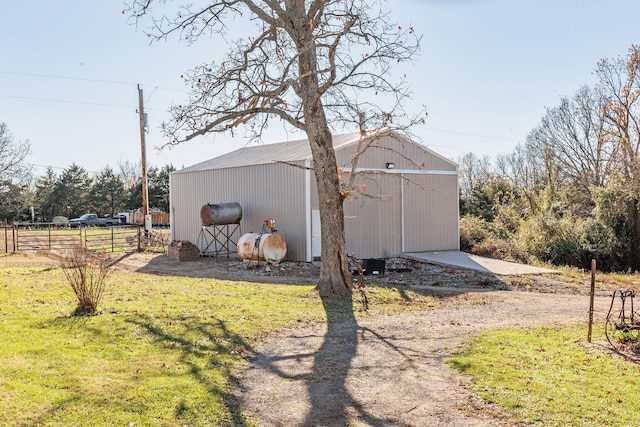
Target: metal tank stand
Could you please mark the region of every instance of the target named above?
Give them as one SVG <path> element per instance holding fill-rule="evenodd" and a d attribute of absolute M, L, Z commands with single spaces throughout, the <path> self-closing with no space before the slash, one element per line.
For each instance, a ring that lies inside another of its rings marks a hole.
<path fill-rule="evenodd" d="M 229 259 L 229 254 L 237 252 L 237 239 L 234 241 L 233 237 L 237 234 L 239 234 L 239 224 L 226 224 L 224 225 L 220 225 L 202 226 L 197 243 L 197 248 L 202 248 L 199 253 L 200 256 L 213 256 L 218 257 L 225 254 Z"/>

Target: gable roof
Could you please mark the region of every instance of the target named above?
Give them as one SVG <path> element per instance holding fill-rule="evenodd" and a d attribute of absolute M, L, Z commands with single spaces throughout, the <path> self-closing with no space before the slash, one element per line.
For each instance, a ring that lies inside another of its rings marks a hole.
<path fill-rule="evenodd" d="M 312 160 L 312 155 L 308 139 L 300 139 L 298 140 L 244 147 L 222 155 L 181 169 L 172 173 L 183 173 L 246 166 L 284 162 L 299 162 L 307 160 Z M 349 133 L 333 136 L 333 145 L 335 150 L 339 149 L 358 142 L 360 138 L 360 132 Z M 426 151 L 453 164 L 456 164 L 449 160 L 430 150 L 425 147 L 421 147 Z"/>
<path fill-rule="evenodd" d="M 290 162 L 310 160 L 312 156 L 307 138 L 298 140 L 244 147 L 211 159 L 196 164 L 182 169 L 176 172 L 188 172 L 264 164 L 280 162 Z M 333 136 L 334 150 L 353 142 L 357 141 L 359 137 L 359 132 L 341 135 Z"/>

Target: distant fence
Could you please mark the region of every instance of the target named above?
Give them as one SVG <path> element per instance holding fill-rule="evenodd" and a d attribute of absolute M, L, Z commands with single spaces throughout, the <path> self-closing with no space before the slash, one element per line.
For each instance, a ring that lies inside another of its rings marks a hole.
<path fill-rule="evenodd" d="M 15 231 L 13 226 L 0 225 L 0 253 L 8 253 L 16 251 L 15 242 Z"/>
<path fill-rule="evenodd" d="M 169 226 L 170 220 L 170 215 L 167 213 L 151 213 L 151 217 L 152 225 L 160 227 Z M 144 224 L 144 214 L 140 212 L 129 212 L 129 222 L 132 224 L 137 224 L 141 225 Z"/>
<path fill-rule="evenodd" d="M 88 227 L 72 228 L 49 223 L 17 223 L 12 226 L 1 226 L 0 231 L 0 253 L 8 253 L 18 251 L 23 251 L 66 250 L 83 247 L 90 250 L 102 252 L 133 252 L 140 251 L 163 252 L 167 250 L 169 235 L 167 230 L 161 231 L 152 230 L 146 233 L 140 225 L 128 225 L 105 227 Z"/>

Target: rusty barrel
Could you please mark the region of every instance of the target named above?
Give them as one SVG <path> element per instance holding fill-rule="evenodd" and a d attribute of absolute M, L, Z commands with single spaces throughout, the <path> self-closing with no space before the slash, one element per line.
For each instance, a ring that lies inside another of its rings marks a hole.
<path fill-rule="evenodd" d="M 203 205 L 200 213 L 203 226 L 214 226 L 232 224 L 239 224 L 242 218 L 242 209 L 239 203 L 235 202 L 228 203 L 210 204 Z"/>
<path fill-rule="evenodd" d="M 237 252 L 241 259 L 248 261 L 254 260 L 257 261 L 267 261 L 268 263 L 277 264 L 283 260 L 286 254 L 286 244 L 285 240 L 281 235 L 274 233 L 246 233 L 239 238 L 237 245 Z"/>

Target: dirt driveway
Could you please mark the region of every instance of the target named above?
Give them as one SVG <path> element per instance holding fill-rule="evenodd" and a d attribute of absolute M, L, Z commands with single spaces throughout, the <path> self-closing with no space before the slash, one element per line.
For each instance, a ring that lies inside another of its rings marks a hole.
<path fill-rule="evenodd" d="M 272 337 L 259 348 L 257 354 L 240 377 L 240 398 L 245 411 L 261 426 L 507 426 L 514 424 L 495 407 L 485 404 L 467 389 L 468 378 L 445 365 L 445 361 L 462 342 L 482 330 L 517 326 L 522 327 L 546 324 L 566 324 L 586 320 L 589 300 L 585 296 L 496 291 L 461 295 L 464 301 L 452 301 L 440 309 L 428 312 L 370 318 L 363 321 L 323 325 L 290 331 L 287 335 Z M 604 310 L 608 301 L 600 297 L 596 303 Z"/>
<path fill-rule="evenodd" d="M 468 390 L 468 377 L 446 366 L 445 361 L 460 344 L 485 329 L 567 324 L 587 321 L 589 301 L 583 287 L 561 282 L 551 276 L 494 277 L 486 274 L 425 264 L 413 263 L 404 266 L 410 271 L 377 277 L 376 281 L 420 290 L 443 296 L 441 308 L 429 311 L 327 323 L 291 329 L 269 337 L 260 344 L 238 377 L 237 395 L 244 413 L 260 426 L 507 426 L 516 424 L 494 406 L 485 403 Z M 278 268 L 250 267 L 240 263 L 205 260 L 187 263 L 169 260 L 165 257 L 145 257 L 137 255 L 121 259 L 113 267 L 155 274 L 179 274 L 269 282 L 313 282 L 319 271 L 308 264 L 284 264 Z M 605 314 L 610 300 L 601 294 L 596 301 L 596 313 Z"/>

